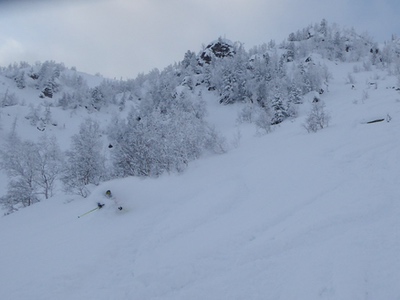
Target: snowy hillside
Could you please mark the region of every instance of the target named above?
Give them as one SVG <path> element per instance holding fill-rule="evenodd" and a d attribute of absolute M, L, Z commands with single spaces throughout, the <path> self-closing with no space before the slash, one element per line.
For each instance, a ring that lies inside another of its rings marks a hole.
<path fill-rule="evenodd" d="M 157 179 L 141 179 L 129 178 L 103 183 L 86 200 L 67 195 L 44 201 L 0 220 L 1 266 L 0 279 L 3 299 L 341 299 L 399 299 L 400 263 L 398 254 L 400 249 L 400 207 L 398 199 L 400 153 L 400 143 L 397 137 L 400 129 L 400 96 L 391 87 L 394 79 L 382 73 L 362 72 L 355 75 L 358 84 L 354 90 L 344 82 L 353 65 L 331 65 L 333 79 L 328 93 L 323 96 L 333 120 L 328 128 L 315 134 L 307 134 L 302 125 L 304 115 L 281 125 L 271 134 L 258 137 L 252 127 L 242 126 L 240 146 L 226 154 L 197 160 L 184 174 L 163 176 Z M 361 100 L 365 81 L 375 74 L 380 74 L 378 89 L 368 89 L 369 99 Z M 120 213 L 102 196 L 106 189 L 111 189 L 126 209 Z M 230 123 L 236 115 L 214 104 L 212 117 Z M 78 215 L 94 207 L 97 201 L 106 201 L 106 208 L 78 219 Z M 392 121 L 369 124 L 364 122 L 377 118 L 386 118 L 389 113 Z"/>
<path fill-rule="evenodd" d="M 246 104 L 236 102 L 227 106 L 219 104 L 219 96 L 203 87 L 201 92 L 207 111 L 205 121 L 214 126 L 226 139 L 226 153 L 220 154 L 205 152 L 180 172 L 165 172 L 157 177 L 135 177 L 117 178 L 90 186 L 91 194 L 86 198 L 76 195 L 63 193 L 59 187 L 55 196 L 0 218 L 0 275 L 1 299 L 23 300 L 28 299 L 95 300 L 200 299 L 308 299 L 400 299 L 400 204 L 399 200 L 400 168 L 400 94 L 396 89 L 399 81 L 388 69 L 375 67 L 363 68 L 362 62 L 340 62 L 313 55 L 313 60 L 326 66 L 332 76 L 323 93 L 311 92 L 302 97 L 304 103 L 297 105 L 296 117 L 290 117 L 270 128 L 267 135 L 253 124 L 236 122 Z M 4 96 L 7 90 L 19 98 L 19 105 L 2 107 L 0 141 L 3 146 L 16 118 L 18 134 L 25 139 L 36 139 L 45 132 L 55 134 L 62 150 L 67 150 L 82 121 L 89 114 L 84 108 L 70 110 L 50 105 L 52 117 L 58 125 L 31 126 L 29 104 L 48 100 L 32 96 L 33 87 L 17 89 L 11 79 L 3 76 L 0 80 L 0 96 Z M 308 133 L 304 126 L 316 97 L 326 105 L 325 110 L 330 116 L 330 125 L 315 133 Z M 89 113 L 105 129 L 117 113 L 128 114 L 117 98 L 118 105 L 105 107 Z M 3 196 L 7 191 L 7 178 L 3 171 L 1 175 L 0 192 Z M 104 196 L 109 189 L 124 210 L 117 210 L 117 204 Z M 90 89 L 101 83 L 94 77 L 86 76 Z M 103 208 L 77 218 L 96 207 L 98 202 L 106 204 Z M 137 105 L 139 95 L 130 95 L 136 100 L 130 105 Z M 110 151 L 105 142 L 103 152 Z"/>

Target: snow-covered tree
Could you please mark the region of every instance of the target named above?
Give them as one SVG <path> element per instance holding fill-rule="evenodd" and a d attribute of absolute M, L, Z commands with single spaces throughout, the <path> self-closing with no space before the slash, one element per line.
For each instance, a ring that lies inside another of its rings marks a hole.
<path fill-rule="evenodd" d="M 266 107 L 265 108 L 259 107 L 258 107 L 256 115 L 255 123 L 257 130 L 258 133 L 262 134 L 266 134 L 271 132 L 272 130 L 272 126 L 270 126 L 274 123 L 273 118 L 271 115 L 270 109 Z"/>
<path fill-rule="evenodd" d="M 201 102 L 196 104 L 196 99 L 192 102 L 183 95 L 170 102 L 166 111 L 163 106 L 152 108 L 148 107 L 142 112 L 132 108 L 126 120 L 116 118 L 112 123 L 109 129 L 109 138 L 112 142 L 112 163 L 114 167 L 114 176 L 120 177 L 133 176 L 158 176 L 164 172 L 181 171 L 186 168 L 187 164 L 198 157 L 206 150 L 217 152 L 221 149 L 222 142 L 215 130 L 211 129 L 203 120 L 204 113 Z"/>
<path fill-rule="evenodd" d="M 194 75 L 195 74 L 199 74 L 200 70 L 199 63 L 197 59 L 197 57 L 195 53 L 191 51 L 187 51 L 184 56 L 184 58 L 181 63 L 183 75 L 186 76 Z"/>
<path fill-rule="evenodd" d="M 0 150 L 1 167 L 6 173 L 10 179 L 7 194 L 0 200 L 5 207 L 11 212 L 16 210 L 20 207 L 28 206 L 40 201 L 40 195 L 47 199 L 53 195 L 56 180 L 60 172 L 61 168 L 62 156 L 55 138 L 48 138 L 45 136 L 37 143 L 30 141 L 24 141 L 20 139 L 15 130 L 15 122 L 13 129 L 7 138 L 4 148 Z"/>
<path fill-rule="evenodd" d="M 105 159 L 102 153 L 102 146 L 100 126 L 97 122 L 91 119 L 86 119 L 80 126 L 79 133 L 72 136 L 71 149 L 66 152 L 66 161 L 61 179 L 67 192 L 71 192 L 86 197 L 90 194 L 87 185 L 92 184 L 98 185 L 102 179 L 106 177 L 104 163 Z"/>
<path fill-rule="evenodd" d="M 30 76 L 37 79 L 36 87 L 41 91 L 40 97 L 43 98 L 45 97 L 52 98 L 54 94 L 59 91 L 60 85 L 59 78 L 62 70 L 66 69 L 62 64 L 58 64 L 53 61 L 45 61 L 40 67 L 39 72 L 35 73 L 35 77 Z"/>
<path fill-rule="evenodd" d="M 24 89 L 26 86 L 25 71 L 21 70 L 20 70 L 16 76 L 14 77 L 14 81 L 15 81 L 18 88 L 20 89 Z"/>
<path fill-rule="evenodd" d="M 299 86 L 296 85 L 294 81 L 293 81 L 290 86 L 289 89 L 289 93 L 288 98 L 289 96 L 289 102 L 293 104 L 301 104 L 302 102 L 302 92 Z"/>
<path fill-rule="evenodd" d="M 325 111 L 325 104 L 320 100 L 319 100 L 312 103 L 312 108 L 310 112 L 308 114 L 305 122 L 303 125 L 309 133 L 312 132 L 316 132 L 328 126 L 329 124 L 330 119 L 330 115 Z"/>
<path fill-rule="evenodd" d="M 29 113 L 24 117 L 29 121 L 32 126 L 36 126 L 40 119 L 41 113 L 41 107 L 39 104 L 36 108 L 32 103 L 30 104 L 29 105 Z"/>
<path fill-rule="evenodd" d="M 273 126 L 280 123 L 288 116 L 284 102 L 284 100 L 282 94 L 279 89 L 275 89 L 275 90 L 272 97 L 271 104 L 271 110 L 272 116 L 271 120 Z"/>
<path fill-rule="evenodd" d="M 56 181 L 60 174 L 62 169 L 63 156 L 55 137 L 50 138 L 45 135 L 44 134 L 36 145 L 38 158 L 35 180 L 37 184 L 38 188 L 38 194 L 42 194 L 46 199 L 53 196 L 55 187 Z"/>
<path fill-rule="evenodd" d="M 12 106 L 17 105 L 19 101 L 18 100 L 17 96 L 13 92 L 9 92 L 9 90 L 7 89 L 1 100 L 0 105 L 2 107 Z"/>
<path fill-rule="evenodd" d="M 31 205 L 39 201 L 37 194 L 36 174 L 37 168 L 37 149 L 35 144 L 30 141 L 22 141 L 17 135 L 15 131 L 15 122 L 14 124 L 14 128 L 8 136 L 4 148 L 0 150 L 1 161 L 0 163 L 1 167 L 6 173 L 10 179 L 7 195 L 3 196 L 0 200 L 5 208 L 10 212 L 17 211 L 19 207 L 23 207 Z"/>
<path fill-rule="evenodd" d="M 244 102 L 251 97 L 251 93 L 248 87 L 247 82 L 249 78 L 248 73 L 248 56 L 242 44 L 237 43 L 235 46 L 235 55 L 232 57 L 226 57 L 216 60 L 216 67 L 220 71 L 214 74 L 218 77 L 214 77 L 215 85 L 220 94 L 220 103 L 225 104 L 230 104 L 240 102 Z M 220 82 L 219 76 L 222 80 Z"/>
<path fill-rule="evenodd" d="M 7 194 L 0 198 L 0 203 L 5 210 L 7 210 L 7 214 L 9 214 L 17 211 L 21 208 L 29 206 L 39 201 L 35 194 L 33 193 L 32 189 L 26 181 L 21 178 L 16 179 L 11 179 L 7 186 Z"/>

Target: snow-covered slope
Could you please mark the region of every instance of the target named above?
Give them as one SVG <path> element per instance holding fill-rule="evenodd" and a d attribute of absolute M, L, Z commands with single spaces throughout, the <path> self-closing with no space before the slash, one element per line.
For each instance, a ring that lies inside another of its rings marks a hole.
<path fill-rule="evenodd" d="M 314 134 L 308 134 L 302 124 L 311 103 L 303 104 L 296 119 L 284 122 L 268 135 L 258 136 L 253 126 L 233 127 L 239 105 L 222 107 L 209 99 L 209 117 L 226 135 L 229 142 L 239 146 L 222 155 L 207 157 L 193 162 L 183 174 L 165 175 L 157 179 L 127 178 L 104 183 L 94 189 L 88 199 L 71 196 L 58 196 L 0 219 L 0 282 L 2 299 L 22 300 L 29 299 L 138 299 L 351 299 L 400 299 L 400 204 L 399 200 L 400 132 L 400 96 L 392 87 L 397 80 L 379 71 L 354 73 L 355 85 L 345 84 L 348 72 L 352 72 L 354 65 L 327 63 L 333 75 L 328 92 L 321 96 L 332 118 L 329 127 Z M 113 203 L 102 196 L 109 188 L 125 208 L 119 212 Z M 98 201 L 106 202 L 106 207 L 80 218 L 76 217 L 95 207 Z M 379 118 L 387 119 L 388 113 L 392 120 L 369 124 L 365 123 Z M 378 84 L 376 89 L 368 84 L 372 79 Z"/>

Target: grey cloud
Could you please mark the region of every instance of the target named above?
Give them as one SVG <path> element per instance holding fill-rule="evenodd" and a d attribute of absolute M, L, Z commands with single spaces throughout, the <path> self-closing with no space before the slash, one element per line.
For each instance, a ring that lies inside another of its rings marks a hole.
<path fill-rule="evenodd" d="M 400 33 L 395 21 L 399 11 L 392 0 L 338 0 L 334 2 L 321 0 L 268 0 L 230 0 L 228 6 L 227 1 L 201 0 L 82 0 L 68 1 L 32 0 L 30 1 L 0 1 L 0 28 L 8 28 L 0 33 L 0 55 L 6 53 L 0 60 L 0 64 L 8 64 L 12 59 L 29 61 L 53 59 L 90 73 L 99 72 L 108 77 L 134 77 L 140 72 L 147 72 L 153 68 L 162 68 L 181 59 L 187 50 L 200 51 L 201 45 L 224 35 L 231 40 L 244 42 L 246 49 L 273 39 L 280 43 L 291 32 L 320 21 L 325 18 L 331 23 L 337 23 L 342 26 L 353 27 L 358 31 L 368 31 L 377 41 L 390 38 L 391 33 Z"/>

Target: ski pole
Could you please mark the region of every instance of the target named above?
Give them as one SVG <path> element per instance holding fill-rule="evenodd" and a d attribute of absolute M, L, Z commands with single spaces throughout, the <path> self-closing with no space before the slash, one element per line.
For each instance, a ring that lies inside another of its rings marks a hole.
<path fill-rule="evenodd" d="M 101 204 L 99 201 L 97 204 L 97 207 L 77 217 L 79 218 L 88 214 L 90 214 L 90 213 L 102 208 L 104 205 L 105 204 Z"/>
<path fill-rule="evenodd" d="M 87 212 L 83 214 L 78 216 L 78 218 L 79 218 L 91 213 L 92 212 L 93 212 L 99 209 L 99 207 L 97 207 L 93 209 L 88 211 Z"/>

